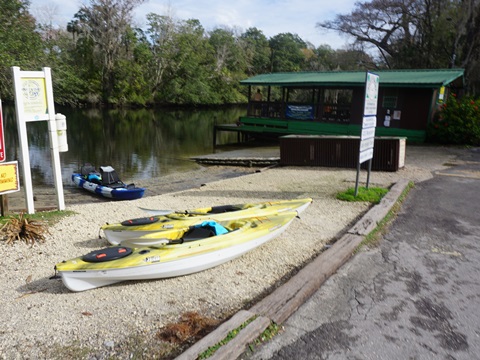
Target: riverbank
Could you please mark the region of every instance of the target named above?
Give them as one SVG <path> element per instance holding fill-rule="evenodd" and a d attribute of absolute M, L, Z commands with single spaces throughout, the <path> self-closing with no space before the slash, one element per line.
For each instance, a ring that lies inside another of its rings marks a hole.
<path fill-rule="evenodd" d="M 346 203 L 335 199 L 335 194 L 355 185 L 356 170 L 352 169 L 289 167 L 278 167 L 263 171 L 205 183 L 201 186 L 148 197 L 128 202 L 108 202 L 68 205 L 75 214 L 64 219 L 52 227 L 45 243 L 31 247 L 18 243 L 11 247 L 2 242 L 0 246 L 0 263 L 5 275 L 0 279 L 2 308 L 1 322 L 0 358 L 106 358 L 110 356 L 126 360 L 134 353 L 153 358 L 169 352 L 169 345 L 160 341 L 156 335 L 159 329 L 169 323 L 178 321 L 181 314 L 190 311 L 221 321 L 265 296 L 322 251 L 326 244 L 337 238 L 359 218 L 370 206 L 365 203 Z M 100 226 L 107 222 L 115 222 L 146 215 L 138 208 L 181 209 L 204 206 L 297 198 L 312 197 L 314 202 L 281 236 L 238 259 L 204 272 L 167 280 L 127 282 L 81 293 L 73 293 L 67 290 L 58 279 L 51 280 L 55 263 L 108 245 L 104 238 L 98 238 Z M 405 168 L 395 173 L 373 172 L 371 178 L 371 186 L 387 187 L 402 178 L 417 182 L 430 178 L 433 171 L 443 170 L 454 163 L 458 149 L 421 147 L 408 147 Z M 362 173 L 361 180 L 365 180 L 366 174 Z"/>

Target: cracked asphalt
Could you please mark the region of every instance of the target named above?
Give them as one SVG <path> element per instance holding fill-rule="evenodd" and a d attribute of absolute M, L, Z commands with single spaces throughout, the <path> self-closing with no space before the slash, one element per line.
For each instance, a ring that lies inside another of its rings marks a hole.
<path fill-rule="evenodd" d="M 245 353 L 242 359 L 456 359 L 480 359 L 480 148 L 466 150 L 460 159 L 464 161 L 446 171 L 436 173 L 432 179 L 419 183 L 411 190 L 398 215 L 376 248 L 364 248 L 334 275 L 295 313 L 284 323 L 282 332 L 270 341 Z"/>

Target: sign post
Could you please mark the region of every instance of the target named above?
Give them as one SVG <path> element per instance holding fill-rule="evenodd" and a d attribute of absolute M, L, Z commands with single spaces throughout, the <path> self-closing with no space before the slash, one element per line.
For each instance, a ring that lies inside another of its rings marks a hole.
<path fill-rule="evenodd" d="M 361 164 L 366 161 L 369 161 L 366 188 L 368 189 L 370 177 L 374 145 L 375 131 L 377 119 L 376 115 L 377 113 L 379 81 L 379 76 L 368 71 L 366 75 L 364 109 L 360 142 L 359 155 L 356 178 L 355 191 L 355 196 L 358 196 L 358 187 Z"/>
<path fill-rule="evenodd" d="M 30 215 L 34 213 L 34 206 L 32 180 L 31 175 L 26 123 L 34 121 L 48 121 L 48 125 L 51 155 L 53 163 L 53 172 L 57 198 L 58 210 L 64 210 L 65 208 L 58 143 L 54 104 L 53 91 L 50 68 L 45 67 L 42 71 L 20 71 L 20 67 L 12 67 L 14 82 L 16 113 L 19 140 L 21 149 L 21 161 L 23 172 L 23 176 L 27 211 Z"/>
<path fill-rule="evenodd" d="M 5 150 L 4 131 L 3 121 L 2 108 L 2 103 L 0 98 L 0 162 L 4 162 L 5 160 Z"/>
<path fill-rule="evenodd" d="M 4 136 L 3 116 L 2 111 L 2 103 L 0 98 L 0 212 L 2 217 L 5 216 L 8 209 L 8 200 L 6 194 L 20 190 L 19 186 L 18 167 L 17 162 L 5 162 L 6 154 Z"/>

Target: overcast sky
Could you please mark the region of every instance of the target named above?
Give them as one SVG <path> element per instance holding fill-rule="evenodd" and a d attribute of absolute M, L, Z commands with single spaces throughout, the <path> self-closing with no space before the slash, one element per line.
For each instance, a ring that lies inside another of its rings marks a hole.
<path fill-rule="evenodd" d="M 136 25 L 143 27 L 146 22 L 146 14 L 153 13 L 164 15 L 169 15 L 178 20 L 198 19 L 203 27 L 208 31 L 221 26 L 235 27 L 243 31 L 251 27 L 255 27 L 262 31 L 268 38 L 281 33 L 288 33 L 298 34 L 302 40 L 310 42 L 316 47 L 326 44 L 335 49 L 342 48 L 346 42 L 346 38 L 334 32 L 329 32 L 316 28 L 316 23 L 334 18 L 336 14 L 348 14 L 353 10 L 356 0 L 333 0 L 329 1 L 321 0 L 314 1 L 310 0 L 218 0 L 148 0 L 136 9 L 134 19 Z M 90 3 L 84 0 L 31 0 L 30 12 L 40 21 L 52 19 L 55 25 L 64 26 L 73 19 L 74 14 L 78 11 L 82 3 Z"/>

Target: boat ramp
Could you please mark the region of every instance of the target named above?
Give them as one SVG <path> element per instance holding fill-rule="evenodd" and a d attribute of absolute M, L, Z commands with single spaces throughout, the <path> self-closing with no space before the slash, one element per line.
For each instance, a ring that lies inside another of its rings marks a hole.
<path fill-rule="evenodd" d="M 248 148 L 228 151 L 193 157 L 190 159 L 200 164 L 211 165 L 228 165 L 235 166 L 258 167 L 265 167 L 278 165 L 280 162 L 280 150 L 278 145 L 276 146 L 271 146 Z"/>

